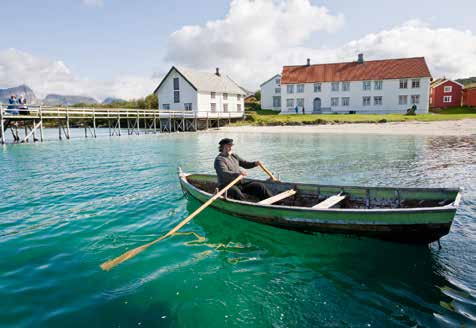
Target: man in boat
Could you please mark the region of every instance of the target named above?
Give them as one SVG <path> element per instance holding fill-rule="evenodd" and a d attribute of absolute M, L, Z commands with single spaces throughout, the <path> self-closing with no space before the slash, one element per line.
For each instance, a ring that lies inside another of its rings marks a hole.
<path fill-rule="evenodd" d="M 245 170 L 240 169 L 240 167 L 247 169 L 253 168 L 259 165 L 261 161 L 249 162 L 244 160 L 232 152 L 233 140 L 228 138 L 224 138 L 219 143 L 219 153 L 215 160 L 214 165 L 218 179 L 218 188 L 222 189 L 241 174 L 245 176 L 248 174 Z M 244 182 L 240 181 L 227 191 L 228 197 L 239 200 L 248 200 L 248 195 L 251 195 L 261 200 L 274 196 L 263 183 L 254 181 L 250 182 Z"/>

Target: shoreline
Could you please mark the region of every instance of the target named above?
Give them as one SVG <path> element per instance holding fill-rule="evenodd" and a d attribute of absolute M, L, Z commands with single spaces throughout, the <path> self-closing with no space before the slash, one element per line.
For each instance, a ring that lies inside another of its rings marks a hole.
<path fill-rule="evenodd" d="M 366 134 L 389 135 L 410 135 L 433 136 L 476 136 L 476 119 L 462 119 L 464 120 L 442 121 L 433 121 L 429 122 L 417 121 L 397 122 L 375 123 L 353 123 L 331 124 L 307 125 L 295 125 L 291 126 L 287 125 L 279 126 L 255 126 L 251 125 L 235 126 L 228 126 L 219 128 L 216 132 L 239 133 L 317 133 L 342 134 Z"/>

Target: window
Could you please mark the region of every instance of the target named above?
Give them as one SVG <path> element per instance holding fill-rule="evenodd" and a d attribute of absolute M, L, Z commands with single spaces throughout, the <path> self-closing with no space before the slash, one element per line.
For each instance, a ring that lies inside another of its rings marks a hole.
<path fill-rule="evenodd" d="M 241 104 L 237 104 L 237 112 L 241 112 L 242 111 Z"/>
<path fill-rule="evenodd" d="M 162 104 L 162 109 L 169 110 L 170 108 L 170 104 Z"/>
<path fill-rule="evenodd" d="M 216 112 L 216 103 L 211 103 L 210 106 L 211 112 Z"/>
<path fill-rule="evenodd" d="M 371 97 L 369 96 L 364 96 L 363 99 L 363 106 L 370 106 L 371 102 Z"/>
<path fill-rule="evenodd" d="M 412 88 L 420 88 L 420 80 L 418 79 L 412 79 Z"/>
<path fill-rule="evenodd" d="M 278 108 L 276 107 L 281 107 L 281 97 L 279 96 L 273 96 L 273 107 Z"/>
<path fill-rule="evenodd" d="M 215 99 L 216 97 L 216 93 L 215 92 L 211 92 L 211 99 Z"/>
<path fill-rule="evenodd" d="M 297 106 L 300 107 L 304 107 L 304 98 L 298 98 L 296 99 L 297 103 Z"/>
<path fill-rule="evenodd" d="M 348 97 L 343 97 L 341 98 L 342 104 L 342 106 L 349 106 L 350 102 L 350 98 Z"/>
<path fill-rule="evenodd" d="M 452 99 L 452 96 L 444 96 L 443 98 L 443 102 L 446 103 L 451 103 Z"/>
<path fill-rule="evenodd" d="M 444 86 L 444 93 L 448 93 L 452 92 L 452 86 Z"/>
<path fill-rule="evenodd" d="M 227 93 L 223 93 L 223 100 L 228 100 L 228 94 Z"/>
<path fill-rule="evenodd" d="M 275 88 L 275 93 L 278 94 L 282 91 L 281 90 L 280 88 Z"/>
<path fill-rule="evenodd" d="M 223 104 L 223 112 L 228 112 L 228 104 Z"/>
<path fill-rule="evenodd" d="M 335 107 L 338 106 L 339 100 L 339 98 L 337 97 L 332 97 L 331 100 L 331 107 Z"/>
<path fill-rule="evenodd" d="M 286 102 L 286 106 L 289 107 L 294 107 L 294 99 L 287 99 Z"/>
<path fill-rule="evenodd" d="M 412 95 L 411 98 L 411 104 L 419 104 L 420 95 Z"/>
<path fill-rule="evenodd" d="M 406 95 L 399 95 L 399 105 L 406 105 L 408 101 L 408 96 Z"/>
<path fill-rule="evenodd" d="M 180 101 L 180 92 L 178 91 L 174 91 L 174 103 L 179 103 Z"/>
<path fill-rule="evenodd" d="M 382 105 L 382 96 L 374 96 L 374 104 L 375 106 L 379 106 Z"/>
<path fill-rule="evenodd" d="M 383 85 L 383 81 L 381 80 L 377 80 L 375 81 L 374 82 L 374 90 L 381 90 Z"/>
<path fill-rule="evenodd" d="M 239 94 L 237 94 L 237 101 L 240 101 L 241 99 L 241 95 Z"/>
<path fill-rule="evenodd" d="M 294 85 L 287 85 L 287 93 L 294 93 Z"/>
<path fill-rule="evenodd" d="M 371 90 L 371 81 L 363 81 L 363 90 Z"/>
<path fill-rule="evenodd" d="M 281 79 L 279 78 L 278 77 L 275 81 L 276 85 L 280 85 L 280 83 Z"/>
<path fill-rule="evenodd" d="M 314 92 L 321 92 L 321 83 L 314 83 Z"/>
<path fill-rule="evenodd" d="M 304 84 L 298 84 L 297 87 L 297 93 L 303 93 L 304 91 Z"/>
<path fill-rule="evenodd" d="M 192 103 L 184 103 L 184 107 L 186 111 L 191 111 L 192 109 Z"/>
<path fill-rule="evenodd" d="M 402 80 L 400 80 L 399 84 L 399 88 L 402 89 L 407 89 L 408 85 L 408 80 L 404 79 Z"/>
<path fill-rule="evenodd" d="M 350 82 L 342 82 L 342 91 L 349 91 L 350 89 Z"/>
<path fill-rule="evenodd" d="M 339 91 L 339 82 L 332 82 L 331 85 L 331 90 L 334 91 Z"/>
<path fill-rule="evenodd" d="M 173 78 L 173 86 L 174 90 L 179 90 L 179 78 Z"/>

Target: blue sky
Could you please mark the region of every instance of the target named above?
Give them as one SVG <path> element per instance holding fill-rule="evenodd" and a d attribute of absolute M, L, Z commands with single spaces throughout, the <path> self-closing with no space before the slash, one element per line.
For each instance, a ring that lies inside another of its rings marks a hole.
<path fill-rule="evenodd" d="M 60 92 L 73 94 L 90 93 L 99 98 L 109 95 L 128 97 L 140 96 L 148 91 L 173 64 L 206 70 L 219 66 L 247 88 L 253 89 L 284 65 L 300 63 L 310 56 L 313 63 L 331 61 L 352 60 L 360 50 L 370 59 L 419 55 L 425 56 L 433 74 L 456 77 L 476 75 L 476 66 L 470 62 L 476 57 L 476 1 L 371 1 L 257 0 L 253 3 L 246 0 L 225 1 L 211 0 L 194 1 L 112 0 L 22 0 L 10 1 L 2 1 L 3 17 L 8 19 L 8 24 L 4 21 L 0 34 L 3 45 L 0 49 L 0 88 L 19 83 L 28 83 L 39 93 Z M 36 79 L 30 75 L 35 75 L 43 77 Z"/>

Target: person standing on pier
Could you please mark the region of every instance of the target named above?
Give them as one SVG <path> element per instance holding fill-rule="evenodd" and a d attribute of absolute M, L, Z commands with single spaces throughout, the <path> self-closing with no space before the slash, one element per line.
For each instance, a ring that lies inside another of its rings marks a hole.
<path fill-rule="evenodd" d="M 22 115 L 29 115 L 28 106 L 27 107 L 27 102 L 26 98 L 22 95 L 21 95 L 18 101 L 19 105 L 19 114 Z"/>
<path fill-rule="evenodd" d="M 6 112 L 10 114 L 17 115 L 19 114 L 18 107 L 18 100 L 16 99 L 16 95 L 11 95 L 11 97 L 9 100 L 9 105 L 7 108 Z"/>
<path fill-rule="evenodd" d="M 245 170 L 240 169 L 240 167 L 247 169 L 253 168 L 259 166 L 261 162 L 260 161 L 250 162 L 244 160 L 232 152 L 233 140 L 228 138 L 224 138 L 219 143 L 219 153 L 215 160 L 214 165 L 217 174 L 218 182 L 218 188 L 221 189 L 227 185 L 241 174 L 246 177 L 247 173 Z M 228 190 L 228 197 L 239 200 L 247 200 L 249 195 L 255 196 L 261 200 L 274 196 L 273 195 L 264 183 L 255 181 L 249 182 L 244 182 L 240 181 L 240 182 Z"/>

